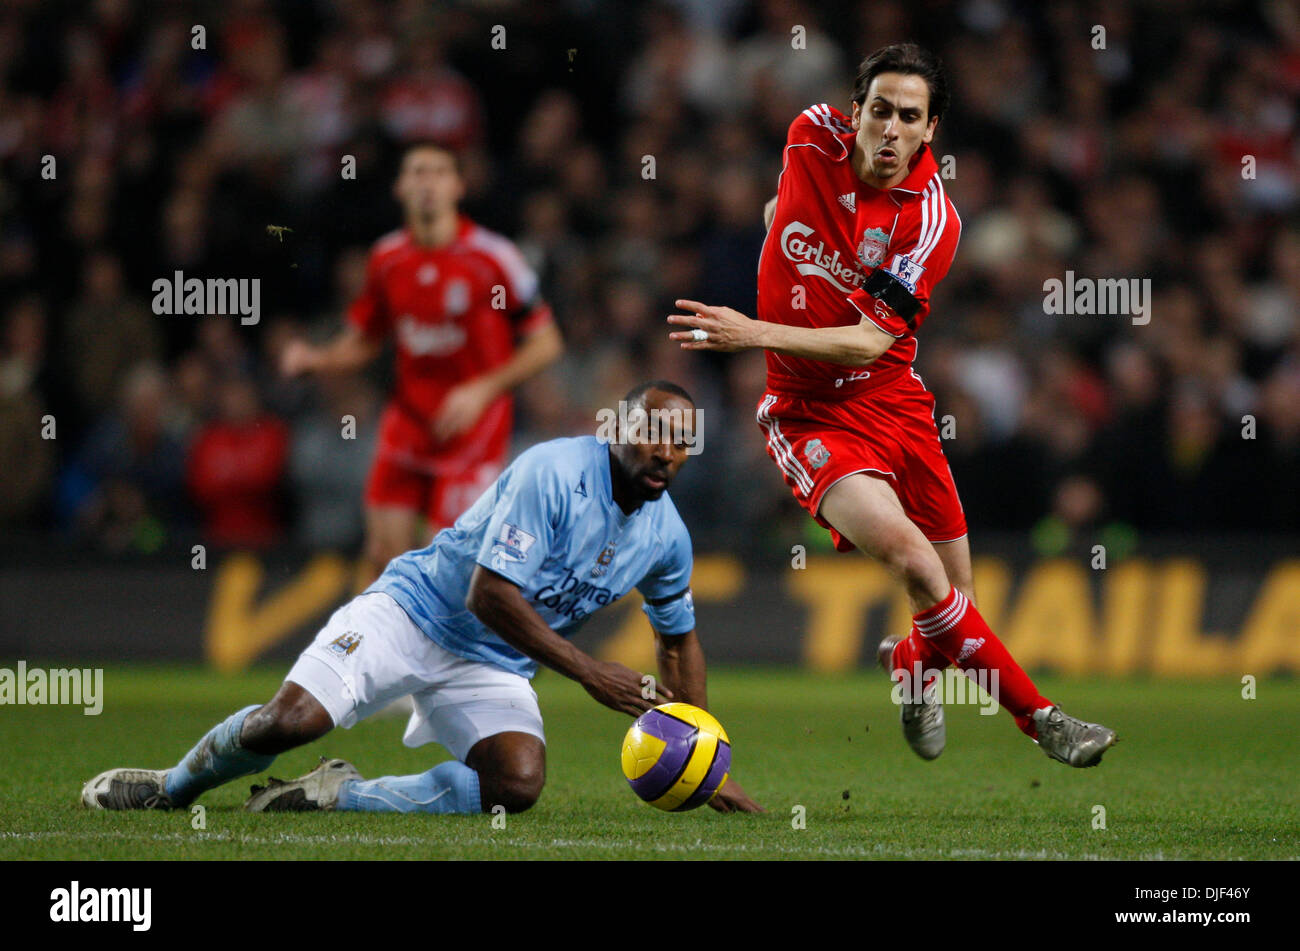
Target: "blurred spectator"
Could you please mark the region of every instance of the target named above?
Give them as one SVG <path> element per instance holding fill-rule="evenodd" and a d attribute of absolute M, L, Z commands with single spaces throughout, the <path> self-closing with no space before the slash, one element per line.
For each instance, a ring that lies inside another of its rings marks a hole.
<path fill-rule="evenodd" d="M 719 524 L 757 547 L 805 530 L 779 481 L 749 476 L 769 464 L 754 416 L 762 358 L 687 358 L 664 344 L 664 317 L 677 297 L 703 298 L 752 312 L 763 203 L 776 190 L 786 129 L 799 110 L 822 100 L 847 110 L 856 64 L 873 48 L 910 37 L 934 47 L 950 68 L 953 100 L 933 143 L 964 226 L 963 241 L 922 333 L 917 368 L 957 430 L 945 443 L 974 528 L 1027 531 L 1047 519 L 1070 533 L 1122 521 L 1141 531 L 1194 531 L 1212 527 L 1300 533 L 1296 367 L 1300 365 L 1300 17 L 1292 0 L 1245 12 L 1179 0 L 1160 5 L 1007 2 L 814 4 L 801 0 L 662 0 L 653 4 L 449 5 L 363 0 L 311 5 L 242 0 L 210 16 L 206 49 L 193 49 L 186 5 L 101 3 L 66 18 L 30 2 L 0 11 L 0 451 L 32 463 L 5 471 L 0 519 L 79 528 L 89 543 L 126 551 L 159 546 L 186 523 L 181 463 L 188 456 L 213 536 L 261 545 L 287 539 L 346 547 L 355 526 L 343 512 L 350 460 L 372 436 L 367 389 L 318 392 L 275 375 L 274 354 L 294 327 L 334 326 L 364 277 L 365 249 L 399 220 L 388 190 L 402 142 L 427 137 L 462 149 L 470 214 L 514 238 L 538 273 L 571 347 L 560 368 L 529 383 L 519 397 L 519 442 L 593 430 L 595 412 L 651 372 L 678 376 L 708 411 L 707 447 L 680 487 L 699 533 Z M 228 316 L 154 318 L 147 310 L 153 280 L 180 270 L 188 277 L 260 278 L 264 319 L 252 326 Z M 1043 283 L 1077 276 L 1152 280 L 1151 321 L 1045 314 Z M 333 419 L 355 401 L 358 439 L 342 444 Z M 32 420 L 57 417 L 58 439 L 33 442 Z M 294 509 L 278 498 L 286 465 L 292 474 Z M 496 23 L 508 25 L 506 49 L 488 47 Z M 1096 23 L 1107 26 L 1104 50 L 1089 43 Z M 1257 420 L 1257 439 L 1242 437 L 1245 418 Z"/>
<path fill-rule="evenodd" d="M 283 522 L 281 490 L 287 462 L 289 435 L 287 426 L 262 408 L 253 380 L 237 375 L 217 384 L 217 417 L 197 431 L 186 465 L 188 488 L 201 513 L 203 537 L 219 546 L 267 547 L 279 540 Z"/>
<path fill-rule="evenodd" d="M 709 301 L 735 308 L 746 314 L 755 314 L 757 289 L 751 265 L 758 259 L 766 234 L 761 218 L 754 212 L 767 201 L 754 174 L 744 167 L 734 165 L 721 169 L 714 178 L 715 202 L 709 219 L 712 225 L 699 237 L 702 278 L 701 291 Z"/>
<path fill-rule="evenodd" d="M 41 434 L 46 422 L 39 401 L 28 391 L 6 391 L 0 391 L 0 459 L 21 461 L 0 466 L 0 525 L 35 525 L 47 499 L 54 467 L 53 443 Z"/>
<path fill-rule="evenodd" d="M 1280 368 L 1263 386 L 1260 402 L 1260 422 L 1262 431 L 1259 435 L 1264 448 L 1262 482 L 1265 494 L 1251 498 L 1250 504 L 1259 514 L 1256 522 L 1266 525 L 1278 522 L 1285 525 L 1300 525 L 1300 364 L 1292 363 Z"/>
<path fill-rule="evenodd" d="M 54 465 L 54 443 L 50 436 L 57 438 L 57 419 L 48 416 L 38 386 L 44 367 L 44 319 L 39 300 L 33 296 L 22 300 L 6 315 L 0 352 L 0 458 L 7 461 L 0 469 L 0 525 L 34 524 L 45 502 Z"/>
<path fill-rule="evenodd" d="M 419 32 L 407 38 L 403 56 L 403 66 L 386 87 L 381 104 L 382 119 L 389 133 L 399 142 L 434 141 L 460 151 L 477 143 L 482 134 L 483 119 L 477 95 L 472 85 L 444 62 L 437 32 Z"/>
<path fill-rule="evenodd" d="M 6 314 L 3 327 L 3 350 L 0 354 L 0 392 L 11 395 L 26 393 L 41 395 L 47 386 L 46 344 L 47 338 L 47 322 L 44 304 L 39 295 L 29 294 L 18 300 Z"/>
<path fill-rule="evenodd" d="M 64 351 L 75 370 L 71 374 L 82 408 L 100 414 L 110 406 L 127 370 L 136 364 L 157 362 L 162 356 L 161 338 L 156 319 L 140 300 L 127 295 L 119 260 L 112 252 L 98 251 L 89 257 L 83 270 L 82 292 L 69 311 L 66 324 Z"/>
<path fill-rule="evenodd" d="M 289 464 L 289 475 L 296 512 L 295 541 L 308 548 L 356 551 L 363 538 L 362 507 L 358 504 L 373 457 L 380 403 L 378 395 L 360 374 L 321 376 L 313 381 L 320 395 L 319 407 L 293 424 Z"/>
<path fill-rule="evenodd" d="M 231 43 L 232 84 L 237 89 L 221 107 L 212 130 L 212 149 L 226 163 L 249 163 L 259 160 L 285 159 L 299 153 L 306 136 L 306 115 L 294 103 L 287 82 L 287 63 L 282 34 L 279 29 L 267 27 Z"/>
<path fill-rule="evenodd" d="M 759 32 L 738 44 L 734 52 L 735 72 L 731 92 L 736 105 L 744 107 L 761 100 L 772 100 L 787 105 L 787 125 L 798 111 L 810 103 L 823 102 L 846 103 L 853 81 L 852 69 L 867 51 L 862 51 L 850 62 L 831 38 L 822 29 L 821 18 L 801 0 L 759 0 L 757 5 L 761 24 Z M 902 38 L 887 38 L 885 42 L 898 41 Z"/>
<path fill-rule="evenodd" d="M 733 92 L 730 86 L 730 48 L 712 33 L 694 28 L 686 23 L 678 11 L 663 5 L 650 5 L 643 14 L 645 45 L 628 70 L 624 85 L 625 104 L 632 114 L 641 114 L 666 97 L 683 99 L 688 104 L 711 114 L 721 114 L 733 104 Z"/>
<path fill-rule="evenodd" d="M 154 550 L 164 543 L 168 526 L 178 524 L 183 516 L 182 474 L 184 451 L 181 441 L 167 428 L 171 399 L 167 375 L 154 364 L 144 363 L 131 368 L 123 380 L 116 411 L 95 426 L 61 477 L 59 505 L 68 524 L 100 547 L 111 551 Z"/>

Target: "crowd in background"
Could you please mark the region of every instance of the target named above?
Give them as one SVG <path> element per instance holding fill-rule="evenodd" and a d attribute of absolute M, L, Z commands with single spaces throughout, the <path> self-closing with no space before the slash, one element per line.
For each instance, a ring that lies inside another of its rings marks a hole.
<path fill-rule="evenodd" d="M 0 13 L 0 525 L 114 551 L 148 551 L 201 538 L 220 545 L 355 547 L 361 534 L 360 495 L 386 384 L 385 369 L 345 378 L 287 381 L 276 373 L 276 355 L 291 336 L 331 337 L 362 280 L 369 244 L 400 223 L 390 188 L 403 143 L 435 139 L 459 150 L 469 186 L 465 212 L 515 240 L 538 272 L 567 342 L 564 361 L 518 391 L 516 446 L 596 429 L 596 412 L 643 378 L 666 377 L 688 388 L 704 411 L 704 453 L 687 464 L 673 493 L 700 547 L 762 548 L 811 527 L 767 457 L 753 411 L 764 387 L 763 355 L 689 355 L 667 340 L 664 318 L 682 296 L 753 312 L 763 204 L 775 191 L 786 127 L 805 105 L 826 101 L 846 111 L 858 60 L 882 44 L 911 39 L 936 49 L 951 71 L 952 105 L 933 143 L 964 226 L 956 260 L 919 335 L 918 371 L 936 395 L 945 443 L 972 530 L 1028 533 L 1045 547 L 1117 528 L 1136 533 L 1300 532 L 1300 3 L 963 2 L 678 0 L 653 3 L 427 3 L 414 0 L 234 0 L 230 3 L 18 0 Z M 151 283 L 181 270 L 186 277 L 260 277 L 262 318 L 155 316 Z M 1151 279 L 1150 319 L 1046 314 L 1043 282 L 1078 277 Z M 356 439 L 341 435 L 342 417 L 356 419 Z"/>

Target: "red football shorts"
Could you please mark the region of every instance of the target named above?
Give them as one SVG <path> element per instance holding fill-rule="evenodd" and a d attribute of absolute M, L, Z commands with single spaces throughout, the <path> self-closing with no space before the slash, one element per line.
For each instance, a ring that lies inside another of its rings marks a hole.
<path fill-rule="evenodd" d="M 367 507 L 398 507 L 423 514 L 434 531 L 449 526 L 489 488 L 504 469 L 504 458 L 479 463 L 455 474 L 435 475 L 410 468 L 387 456 L 378 455 L 371 468 L 365 488 L 364 498 Z"/>
<path fill-rule="evenodd" d="M 433 532 L 450 525 L 488 489 L 504 469 L 508 455 L 513 403 L 506 397 L 495 401 L 471 428 L 443 444 L 435 444 L 427 420 L 399 400 L 390 401 L 381 418 L 377 453 L 366 483 L 364 498 L 367 507 L 398 507 L 425 515 Z"/>
<path fill-rule="evenodd" d="M 818 515 L 822 500 L 831 486 L 851 474 L 864 473 L 884 478 L 894 489 L 906 513 L 931 542 L 953 541 L 967 534 L 966 521 L 934 419 L 934 398 L 911 373 L 894 385 L 841 400 L 819 400 L 767 392 L 758 404 L 757 419 L 767 438 L 767 452 L 777 464 L 799 503 L 824 527 L 828 528 L 838 551 L 852 551 L 855 546 Z"/>

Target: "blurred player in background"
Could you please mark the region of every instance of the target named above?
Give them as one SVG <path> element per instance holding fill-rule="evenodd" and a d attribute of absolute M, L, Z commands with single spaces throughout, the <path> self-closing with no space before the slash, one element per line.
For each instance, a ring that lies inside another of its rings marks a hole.
<path fill-rule="evenodd" d="M 830 532 L 838 550 L 862 549 L 906 583 L 915 621 L 908 637 L 884 639 L 879 660 L 905 688 L 901 712 L 904 734 L 914 751 L 927 760 L 941 755 L 946 735 L 937 674 L 951 664 L 996 686 L 991 693 L 1050 757 L 1075 767 L 1093 766 L 1115 741 L 1115 731 L 1070 717 L 1041 694 L 976 610 L 966 521 L 934 420 L 934 399 L 912 367 L 932 291 L 951 268 L 962 224 L 944 189 L 930 143 L 948 103 L 947 80 L 936 57 L 912 43 L 882 48 L 862 61 L 854 88 L 851 117 L 824 103 L 804 110 L 790 125 L 777 195 L 764 211 L 769 231 L 758 265 L 758 321 L 729 308 L 678 300 L 692 316 L 671 315 L 668 322 L 693 329 L 669 334 L 686 349 L 725 351 L 765 348 L 768 386 L 756 413 L 771 455 L 802 506 Z"/>
<path fill-rule="evenodd" d="M 531 681 L 541 662 L 578 682 L 601 704 L 636 717 L 659 703 L 636 670 L 591 657 L 568 641 L 590 614 L 638 588 L 658 646 L 659 694 L 707 709 L 705 658 L 696 634 L 690 583 L 693 561 L 691 538 L 666 491 L 688 456 L 695 413 L 692 397 L 673 383 L 657 381 L 636 387 L 624 398 L 629 410 L 673 419 L 642 439 L 623 430 L 608 445 L 592 436 L 551 440 L 523 453 L 452 527 L 439 533 L 429 547 L 395 559 L 368 590 L 338 610 L 304 651 L 269 704 L 246 707 L 215 726 L 170 770 L 112 769 L 84 786 L 81 803 L 88 808 L 118 810 L 185 808 L 206 790 L 267 768 L 278 754 L 317 739 L 337 726 L 349 728 L 400 697 L 411 695 L 415 706 L 403 741 L 409 746 L 439 742 L 456 757 L 421 774 L 365 780 L 346 760 L 327 760 L 301 779 L 256 788 L 245 806 L 252 811 L 342 811 L 476 813 L 500 805 L 512 813 L 528 809 L 540 795 L 546 774 L 543 722 Z M 709 802 L 717 811 L 763 811 L 729 778 Z"/>
<path fill-rule="evenodd" d="M 379 239 L 371 251 L 364 290 L 349 308 L 345 331 L 322 347 L 299 340 L 287 345 L 280 366 L 285 374 L 355 372 L 374 360 L 390 335 L 396 344 L 396 385 L 381 419 L 377 453 L 365 488 L 366 556 L 375 577 L 393 557 L 422 544 L 438 530 L 449 525 L 499 476 L 507 459 L 512 423 L 512 389 L 555 361 L 562 354 L 563 342 L 548 305 L 539 298 L 538 279 L 511 241 L 476 224 L 457 210 L 465 188 L 454 153 L 437 145 L 419 144 L 407 149 L 393 190 L 404 211 L 405 227 Z"/>

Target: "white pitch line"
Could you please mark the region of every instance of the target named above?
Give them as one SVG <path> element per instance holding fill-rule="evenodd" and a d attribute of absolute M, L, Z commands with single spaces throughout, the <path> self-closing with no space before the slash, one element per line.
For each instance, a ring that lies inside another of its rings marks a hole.
<path fill-rule="evenodd" d="M 698 839 L 693 843 L 662 842 L 590 838 L 586 839 L 559 838 L 543 841 L 493 836 L 456 839 L 455 846 L 487 846 L 531 850 L 572 849 L 675 853 L 774 853 L 793 856 L 816 855 L 851 858 L 895 857 L 910 858 L 1059 860 L 1106 861 L 1106 857 L 1090 853 L 1076 855 L 1053 850 L 1022 850 L 1008 851 L 973 848 L 900 848 L 883 845 L 803 848 L 771 843 L 739 844 L 708 844 Z M 215 832 L 133 834 L 125 831 L 81 832 L 52 831 L 48 832 L 0 832 L 0 840 L 42 841 L 50 839 L 81 841 L 110 839 L 164 842 L 234 842 L 251 845 L 315 845 L 418 846 L 426 848 L 442 844 L 432 839 L 409 836 L 331 835 L 308 835 L 293 833 L 277 833 L 272 836 Z M 1175 858 L 1158 852 L 1122 860 L 1165 861 Z M 1291 856 L 1281 860 L 1297 861 L 1300 857 Z"/>

